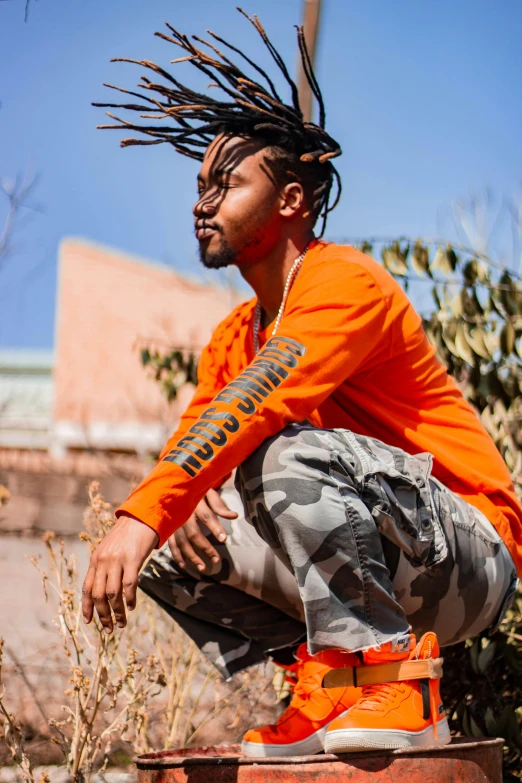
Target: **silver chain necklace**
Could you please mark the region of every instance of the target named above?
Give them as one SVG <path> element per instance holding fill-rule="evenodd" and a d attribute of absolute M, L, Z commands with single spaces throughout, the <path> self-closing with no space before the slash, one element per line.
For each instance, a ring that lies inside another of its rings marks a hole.
<path fill-rule="evenodd" d="M 299 270 L 306 254 L 309 248 L 308 244 L 299 256 L 294 262 L 287 276 L 282 299 L 271 335 L 274 336 L 277 331 L 285 309 L 287 299 L 290 289 Z M 261 322 L 261 304 L 257 301 L 254 314 L 253 342 L 254 354 L 259 353 L 259 334 Z"/>

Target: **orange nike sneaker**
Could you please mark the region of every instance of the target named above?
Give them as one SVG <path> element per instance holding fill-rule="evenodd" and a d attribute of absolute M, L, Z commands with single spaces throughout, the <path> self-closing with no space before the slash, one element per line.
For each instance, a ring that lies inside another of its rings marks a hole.
<path fill-rule="evenodd" d="M 287 756 L 315 754 L 323 750 L 323 739 L 329 723 L 340 715 L 344 714 L 361 696 L 363 689 L 354 687 L 322 688 L 323 677 L 333 669 L 361 665 L 356 655 L 342 650 L 326 650 L 314 656 L 309 655 L 306 644 L 301 644 L 297 651 L 295 668 L 292 672 L 297 678 L 293 691 L 293 696 L 289 706 L 282 714 L 275 724 L 262 726 L 248 731 L 243 738 L 242 751 L 247 756 Z"/>
<path fill-rule="evenodd" d="M 439 647 L 436 635 L 429 631 L 415 644 L 415 636 L 407 634 L 397 641 L 363 653 L 364 663 L 356 673 L 357 680 L 362 686 L 362 697 L 344 716 L 340 716 L 329 725 L 325 738 L 325 752 L 334 754 L 379 749 L 390 749 L 413 746 L 443 745 L 450 742 L 450 733 L 439 689 L 442 661 L 439 657 Z"/>

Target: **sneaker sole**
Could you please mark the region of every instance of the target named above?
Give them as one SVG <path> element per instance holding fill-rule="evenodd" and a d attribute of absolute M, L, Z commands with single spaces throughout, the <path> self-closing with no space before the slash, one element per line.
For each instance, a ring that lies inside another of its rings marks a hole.
<path fill-rule="evenodd" d="M 409 732 L 404 730 L 360 729 L 336 729 L 327 732 L 324 743 L 325 753 L 346 753 L 379 749 L 385 749 L 389 750 L 407 747 L 440 746 L 448 744 L 451 740 L 447 719 L 444 718 L 437 723 L 438 736 L 435 738 L 432 725 L 420 732 Z"/>
<path fill-rule="evenodd" d="M 266 744 L 251 742 L 243 740 L 242 745 L 242 753 L 247 756 L 268 757 L 288 757 L 295 756 L 314 755 L 323 751 L 324 747 L 324 740 L 328 728 L 328 724 L 305 739 L 293 743 L 283 744 Z M 337 717 L 343 717 L 348 712 L 347 710 Z"/>

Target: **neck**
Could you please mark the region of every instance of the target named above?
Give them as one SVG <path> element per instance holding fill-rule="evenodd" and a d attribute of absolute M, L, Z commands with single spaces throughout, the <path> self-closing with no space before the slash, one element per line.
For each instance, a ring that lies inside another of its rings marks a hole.
<path fill-rule="evenodd" d="M 313 232 L 298 239 L 288 239 L 281 243 L 261 260 L 248 264 L 242 264 L 239 268 L 241 275 L 253 289 L 262 308 L 263 314 L 263 327 L 272 322 L 276 317 L 281 303 L 288 274 L 293 264 L 313 238 Z"/>

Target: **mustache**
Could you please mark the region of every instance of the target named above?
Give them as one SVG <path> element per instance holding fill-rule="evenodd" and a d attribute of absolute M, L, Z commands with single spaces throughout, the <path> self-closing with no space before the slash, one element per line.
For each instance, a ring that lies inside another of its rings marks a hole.
<path fill-rule="evenodd" d="M 210 221 L 204 220 L 197 220 L 194 224 L 194 231 L 202 230 L 207 229 L 216 230 L 214 231 L 222 232 L 221 227 L 217 224 Z"/>

